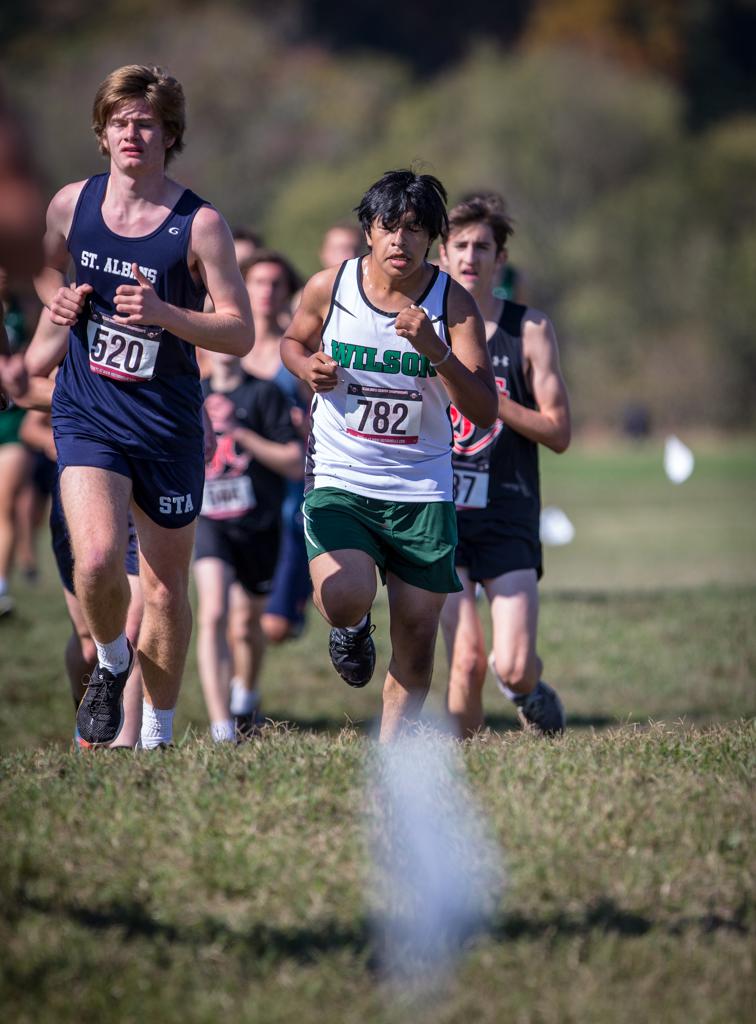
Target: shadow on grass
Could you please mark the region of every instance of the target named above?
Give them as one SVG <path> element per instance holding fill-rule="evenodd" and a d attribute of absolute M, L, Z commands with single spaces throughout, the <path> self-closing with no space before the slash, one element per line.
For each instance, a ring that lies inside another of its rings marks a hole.
<path fill-rule="evenodd" d="M 328 734 L 337 734 L 346 729 L 352 729 L 361 734 L 370 735 L 377 735 L 379 720 L 375 718 L 360 720 L 351 720 L 343 714 L 339 717 L 321 716 L 306 716 L 278 715 L 265 713 L 264 717 L 266 722 L 280 728 L 288 727 L 301 731 Z"/>
<path fill-rule="evenodd" d="M 301 731 L 328 734 L 338 734 L 343 728 L 353 728 L 356 732 L 369 736 L 377 736 L 379 720 L 377 718 L 353 721 L 349 719 L 323 716 L 303 717 L 266 715 L 266 720 L 278 727 L 288 726 Z M 568 728 L 580 729 L 618 727 L 626 723 L 616 716 L 571 714 L 568 718 Z M 485 725 L 493 731 L 505 733 L 521 731 L 521 726 L 513 716 L 486 714 Z M 439 724 L 433 719 L 433 724 Z"/>
<path fill-rule="evenodd" d="M 142 939 L 198 949 L 208 945 L 220 945 L 227 951 L 268 963 L 289 960 L 304 964 L 314 963 L 325 954 L 350 949 L 356 957 L 364 957 L 369 970 L 381 970 L 385 960 L 383 939 L 367 917 L 357 917 L 352 925 L 329 921 L 314 926 L 282 927 L 260 922 L 247 930 L 233 930 L 222 920 L 206 918 L 193 925 L 179 925 L 157 920 L 139 903 L 116 903 L 102 909 L 91 909 L 26 896 L 17 903 L 15 917 L 20 917 L 26 910 L 52 917 L 64 917 L 91 931 L 119 930 L 130 941 Z M 640 937 L 654 930 L 678 937 L 692 931 L 707 934 L 725 930 L 744 936 L 749 933 L 745 906 L 729 918 L 716 914 L 659 921 L 621 909 L 612 900 L 604 900 L 580 914 L 570 915 L 559 913 L 542 917 L 511 913 L 468 935 L 464 945 L 477 941 L 507 942 L 548 938 L 555 940 L 580 936 L 588 937 L 611 933 L 631 937 Z"/>
<path fill-rule="evenodd" d="M 618 727 L 624 723 L 615 716 L 567 714 L 567 729 L 576 729 Z M 520 724 L 513 718 L 508 716 L 485 714 L 485 725 L 495 732 L 522 732 Z"/>

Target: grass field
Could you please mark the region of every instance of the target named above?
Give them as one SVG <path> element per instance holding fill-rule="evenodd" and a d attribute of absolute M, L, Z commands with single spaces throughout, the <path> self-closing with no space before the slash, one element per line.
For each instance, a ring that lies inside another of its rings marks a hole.
<path fill-rule="evenodd" d="M 38 589 L 17 588 L 19 615 L 0 623 L 0 945 L 0 1005 L 7 1021 L 118 1021 L 479 1022 L 744 1022 L 753 1019 L 754 715 L 756 708 L 756 444 L 697 444 L 697 468 L 690 482 L 675 488 L 663 477 L 659 447 L 583 449 L 543 461 L 544 500 L 565 509 L 577 528 L 573 545 L 548 550 L 540 621 L 545 674 L 564 696 L 571 727 L 563 740 L 544 743 L 518 733 L 509 706 L 487 687 L 488 732 L 460 747 L 470 786 L 500 847 L 508 881 L 487 928 L 472 941 L 456 972 L 415 991 L 399 990 L 384 977 L 381 942 L 370 923 L 388 897 L 369 866 L 365 815 L 379 828 L 383 808 L 367 795 L 367 779 L 379 772 L 369 734 L 381 701 L 378 680 L 361 693 L 344 687 L 327 663 L 325 626 L 313 616 L 303 639 L 270 654 L 263 684 L 270 724 L 259 741 L 237 749 L 218 749 L 209 744 L 192 653 L 177 721 L 178 747 L 164 753 L 75 756 L 67 748 L 72 722 L 60 656 L 68 628 L 49 562 Z M 385 603 L 376 608 L 379 674 L 387 660 Z M 443 695 L 444 663 L 440 647 L 431 708 Z"/>

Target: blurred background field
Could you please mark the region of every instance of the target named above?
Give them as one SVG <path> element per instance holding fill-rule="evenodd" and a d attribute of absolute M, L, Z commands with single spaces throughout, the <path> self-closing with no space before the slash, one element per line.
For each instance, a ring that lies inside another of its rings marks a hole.
<path fill-rule="evenodd" d="M 5 87 L 23 115 L 49 192 L 103 167 L 88 123 L 93 95 L 104 75 L 124 62 L 154 61 L 168 66 L 185 86 L 189 110 L 186 149 L 173 167 L 179 179 L 215 203 L 232 224 L 250 224 L 293 259 L 302 274 L 316 271 L 321 234 L 331 223 L 349 218 L 364 189 L 385 170 L 417 161 L 442 178 L 454 203 L 465 192 L 487 186 L 505 194 L 516 226 L 509 255 L 524 277 L 528 302 L 549 312 L 558 330 L 577 426 L 618 429 L 629 406 L 644 406 L 654 430 L 710 427 L 753 430 L 756 405 L 756 191 L 756 83 L 752 55 L 756 13 L 747 0 L 648 3 L 643 0 L 475 0 L 432 17 L 418 4 L 396 9 L 370 0 L 358 7 L 338 1 L 169 0 L 158 7 L 144 0 L 102 0 L 94 17 L 88 0 L 4 5 L 0 18 L 0 49 Z"/>

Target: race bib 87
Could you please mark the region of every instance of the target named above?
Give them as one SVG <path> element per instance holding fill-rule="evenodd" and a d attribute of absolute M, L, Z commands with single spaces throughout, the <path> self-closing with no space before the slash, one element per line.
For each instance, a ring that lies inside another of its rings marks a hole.
<path fill-rule="evenodd" d="M 87 324 L 87 332 L 90 370 L 97 374 L 123 381 L 147 381 L 153 379 L 162 333 L 162 327 L 135 325 L 124 326 L 98 311 L 93 309 Z"/>
<path fill-rule="evenodd" d="M 457 509 L 485 508 L 488 500 L 489 471 L 461 469 L 454 463 L 453 468 L 453 498 Z"/>
<path fill-rule="evenodd" d="M 422 394 L 418 391 L 404 390 L 349 384 L 345 411 L 346 433 L 352 436 L 391 445 L 409 445 L 418 443 L 422 414 Z"/>

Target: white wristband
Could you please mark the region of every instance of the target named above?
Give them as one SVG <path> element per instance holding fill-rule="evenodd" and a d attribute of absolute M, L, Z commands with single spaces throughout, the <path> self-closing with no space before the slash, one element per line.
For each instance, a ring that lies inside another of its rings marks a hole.
<path fill-rule="evenodd" d="M 437 362 L 430 362 L 430 367 L 436 368 L 440 366 L 449 358 L 452 353 L 452 349 L 449 345 L 446 352 L 442 358 Z"/>

